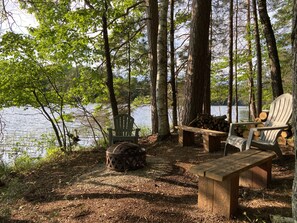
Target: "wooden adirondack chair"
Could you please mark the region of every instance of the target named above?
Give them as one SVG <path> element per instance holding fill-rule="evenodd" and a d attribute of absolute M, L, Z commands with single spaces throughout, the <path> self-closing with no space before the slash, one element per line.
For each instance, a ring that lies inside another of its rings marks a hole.
<path fill-rule="evenodd" d="M 280 159 L 282 157 L 282 153 L 277 143 L 277 139 L 281 132 L 281 130 L 287 128 L 289 120 L 291 119 L 293 107 L 293 102 L 292 95 L 286 93 L 276 98 L 271 104 L 269 112 L 268 117 L 263 127 L 251 128 L 247 139 L 240 137 L 235 135 L 235 130 L 234 132 L 236 126 L 254 124 L 260 124 L 256 122 L 235 123 L 231 123 L 227 140 L 225 146 L 224 155 L 227 155 L 227 152 L 229 145 L 239 148 L 241 151 L 249 149 L 252 146 L 259 148 L 259 149 L 272 150 L 277 154 Z M 261 132 L 259 140 L 253 140 L 254 131 L 259 131 Z"/>
<path fill-rule="evenodd" d="M 126 114 L 119 114 L 121 115 L 117 115 L 114 119 L 114 129 L 110 128 L 108 128 L 109 136 L 109 146 L 117 142 L 121 142 L 125 141 L 129 142 L 138 143 L 139 133 L 140 129 L 139 128 L 133 129 L 134 125 L 134 118 Z M 135 131 L 135 135 L 131 134 Z"/>

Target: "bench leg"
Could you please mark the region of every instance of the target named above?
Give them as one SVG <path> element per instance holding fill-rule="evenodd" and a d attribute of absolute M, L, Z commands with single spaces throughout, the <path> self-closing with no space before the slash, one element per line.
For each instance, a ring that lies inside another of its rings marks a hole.
<path fill-rule="evenodd" d="M 198 208 L 202 210 L 207 211 L 230 218 L 236 212 L 238 205 L 238 200 L 239 180 L 239 176 L 236 176 L 221 182 L 204 177 L 199 177 L 199 181 L 198 185 L 199 189 L 198 198 Z"/>
<path fill-rule="evenodd" d="M 221 146 L 221 137 L 215 136 L 211 136 L 207 134 L 202 134 L 203 140 L 203 144 L 204 150 L 208 151 L 209 152 L 214 152 L 220 150 Z"/>
<path fill-rule="evenodd" d="M 267 188 L 271 180 L 271 174 L 272 164 L 272 160 L 269 160 L 263 164 L 260 165 L 252 168 L 240 174 L 240 186 L 253 188 L 257 188 L 259 189 L 263 188 Z"/>
<path fill-rule="evenodd" d="M 178 130 L 179 138 L 179 144 L 182 146 L 190 146 L 194 145 L 194 133 L 192 132 L 185 131 L 181 129 Z"/>

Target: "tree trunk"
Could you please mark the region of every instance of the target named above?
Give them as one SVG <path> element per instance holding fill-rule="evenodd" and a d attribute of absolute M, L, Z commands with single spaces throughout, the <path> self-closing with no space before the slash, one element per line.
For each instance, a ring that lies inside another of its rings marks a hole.
<path fill-rule="evenodd" d="M 131 53 L 130 34 L 128 30 L 128 34 L 127 41 L 128 43 L 127 47 L 128 53 L 128 59 L 127 57 L 128 63 L 128 104 L 127 102 L 128 106 L 128 115 L 131 116 Z"/>
<path fill-rule="evenodd" d="M 260 40 L 259 29 L 258 24 L 258 20 L 257 9 L 256 0 L 251 0 L 253 1 L 253 5 L 254 23 L 255 29 L 254 33 L 256 46 L 257 66 L 257 111 L 256 116 L 258 117 L 262 110 L 262 58 Z"/>
<path fill-rule="evenodd" d="M 229 19 L 229 39 L 230 43 L 229 48 L 229 87 L 228 104 L 228 122 L 232 122 L 232 110 L 233 92 L 233 0 L 230 0 L 230 4 Z"/>
<path fill-rule="evenodd" d="M 173 130 L 176 131 L 175 127 L 178 123 L 177 122 L 177 92 L 176 87 L 175 68 L 175 57 L 174 37 L 175 26 L 174 21 L 174 0 L 170 0 L 170 63 L 171 61 L 170 65 L 171 81 L 170 79 L 172 94 L 172 118 Z"/>
<path fill-rule="evenodd" d="M 269 56 L 270 62 L 271 76 L 271 80 L 273 96 L 275 98 L 282 94 L 283 94 L 283 90 L 281 76 L 281 72 L 278 54 L 275 37 L 267 10 L 266 4 L 266 0 L 258 0 L 258 4 L 259 8 L 258 7 L 261 22 L 263 26 L 263 30 L 267 45 Z"/>
<path fill-rule="evenodd" d="M 151 96 L 151 113 L 152 129 L 152 133 L 154 134 L 158 132 L 158 123 L 157 106 L 156 93 L 157 71 L 157 63 L 158 65 L 157 56 L 157 49 L 158 27 L 158 1 L 156 0 L 146 0 L 147 10 L 147 30 L 148 34 L 149 52 L 150 74 L 150 84 L 151 90 L 150 88 Z"/>
<path fill-rule="evenodd" d="M 158 38 L 158 63 L 157 86 L 157 97 L 158 119 L 158 140 L 162 140 L 166 138 L 170 135 L 170 130 L 169 126 L 168 113 L 167 89 L 167 24 L 168 4 L 168 0 L 161 0 L 160 3 L 159 31 Z"/>
<path fill-rule="evenodd" d="M 185 79 L 185 88 L 184 92 L 185 97 L 182 116 L 182 124 L 188 125 L 196 118 L 198 113 L 202 113 L 204 97 L 205 92 L 204 87 L 206 83 L 205 78 L 205 73 L 209 72 L 208 58 L 209 52 L 209 29 L 211 6 L 211 0 L 197 0 L 192 2 L 192 18 L 190 34 L 189 53 L 188 60 L 188 64 L 187 71 Z"/>
<path fill-rule="evenodd" d="M 254 78 L 252 58 L 252 52 L 251 33 L 251 19 L 250 12 L 251 7 L 250 0 L 247 0 L 247 37 L 248 55 L 248 61 L 249 79 L 248 77 L 249 83 L 249 105 L 250 115 L 253 121 L 256 117 L 255 96 L 254 93 Z"/>
<path fill-rule="evenodd" d="M 211 114 L 211 89 L 210 85 L 211 79 L 211 58 L 212 40 L 212 29 L 210 26 L 209 31 L 209 36 L 210 34 L 209 43 L 209 49 L 207 65 L 208 70 L 205 73 L 205 86 L 204 90 L 205 90 L 204 94 L 203 111 L 204 114 Z M 212 13 L 211 11 L 210 14 L 210 20 L 211 22 Z"/>
<path fill-rule="evenodd" d="M 106 16 L 108 8 L 108 4 L 107 4 L 106 0 L 105 1 L 105 9 L 102 16 L 102 25 L 103 31 L 104 47 L 106 60 L 107 78 L 107 86 L 109 91 L 109 95 L 112 111 L 113 117 L 114 117 L 119 114 L 118 113 L 117 101 L 115 96 L 113 84 L 113 77 L 111 61 L 110 53 L 109 40 L 108 33 L 107 16 Z"/>
<path fill-rule="evenodd" d="M 235 69 L 234 78 L 235 84 L 234 82 L 235 88 L 235 112 L 236 110 L 235 117 L 235 122 L 237 123 L 239 119 L 238 101 L 238 21 L 239 5 L 238 0 L 236 0 L 236 4 L 235 19 L 235 58 L 234 65 Z"/>
<path fill-rule="evenodd" d="M 45 108 L 44 104 L 41 101 L 38 96 L 38 95 L 35 90 L 32 92 L 38 104 L 39 104 L 43 114 L 47 120 L 49 120 L 52 126 L 57 140 L 60 148 L 61 148 L 62 151 L 66 152 L 67 149 L 65 144 L 63 144 L 63 141 L 61 135 L 60 137 L 58 126 L 57 126 L 55 121 L 54 120 L 50 115 Z"/>
<path fill-rule="evenodd" d="M 296 157 L 297 143 L 297 130 L 296 132 L 297 126 L 297 4 L 296 0 L 294 0 L 294 7 L 293 14 L 294 12 L 293 19 L 292 39 L 293 47 L 292 45 L 293 53 L 293 113 L 292 118 L 293 124 L 292 128 L 296 130 L 294 132 L 294 136 L 295 162 L 295 170 L 293 183 L 292 192 L 292 214 L 294 221 L 297 221 L 297 161 Z"/>
<path fill-rule="evenodd" d="M 205 86 L 204 90 L 205 90 L 204 94 L 203 111 L 204 114 L 211 114 L 211 91 L 210 87 L 211 77 L 210 75 L 211 71 L 211 54 L 209 50 L 208 61 L 208 72 L 205 72 Z"/>

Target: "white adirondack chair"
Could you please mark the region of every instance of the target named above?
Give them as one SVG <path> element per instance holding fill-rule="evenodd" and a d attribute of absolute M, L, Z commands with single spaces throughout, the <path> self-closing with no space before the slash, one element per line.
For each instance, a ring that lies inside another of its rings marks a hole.
<path fill-rule="evenodd" d="M 255 122 L 235 123 L 231 123 L 227 140 L 225 146 L 224 155 L 227 155 L 229 145 L 236 147 L 241 151 L 249 149 L 251 146 L 266 150 L 271 150 L 275 152 L 280 159 L 282 157 L 282 153 L 277 143 L 277 139 L 281 132 L 281 130 L 287 128 L 289 120 L 291 119 L 293 107 L 293 102 L 292 95 L 286 93 L 276 98 L 271 104 L 269 112 L 268 117 L 263 127 L 251 128 L 247 139 L 240 137 L 235 135 L 235 130 L 234 132 L 236 126 L 254 124 L 260 124 Z M 259 140 L 253 140 L 254 131 L 259 131 L 261 132 Z"/>

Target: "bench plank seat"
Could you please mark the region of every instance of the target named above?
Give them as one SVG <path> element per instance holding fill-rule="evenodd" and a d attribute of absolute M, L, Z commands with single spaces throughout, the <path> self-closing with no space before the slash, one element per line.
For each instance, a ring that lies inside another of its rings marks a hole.
<path fill-rule="evenodd" d="M 226 138 L 228 134 L 225 132 L 218 131 L 214 130 L 206 129 L 181 125 L 179 126 L 175 126 L 176 129 L 178 129 L 179 137 L 179 144 L 182 146 L 190 146 L 194 145 L 194 133 L 197 133 L 202 135 L 203 141 L 203 146 L 206 151 L 211 152 L 217 151 L 220 147 L 221 139 Z"/>
<path fill-rule="evenodd" d="M 272 159 L 277 155 L 271 151 L 263 151 L 255 149 L 251 149 L 243 152 L 233 154 L 229 156 L 222 157 L 218 159 L 200 164 L 192 167 L 189 171 L 194 174 L 199 176 L 198 189 L 199 187 L 198 204 L 198 208 L 228 217 L 232 216 L 236 212 L 238 205 L 238 195 L 239 185 L 256 188 L 260 188 L 267 187 L 271 179 Z"/>
<path fill-rule="evenodd" d="M 181 129 L 185 131 L 188 131 L 201 134 L 207 134 L 213 136 L 227 136 L 228 134 L 229 133 L 213 130 L 200 128 L 187 126 L 181 125 L 183 126 L 176 126 L 177 129 Z"/>
<path fill-rule="evenodd" d="M 197 175 L 210 178 L 218 181 L 222 181 L 229 177 L 231 177 L 236 174 L 238 174 L 255 166 L 258 166 L 272 159 L 276 155 L 270 151 L 264 151 L 251 149 L 243 152 L 236 153 L 229 156 L 223 157 L 216 160 L 210 161 L 212 162 L 203 163 L 197 166 L 191 167 L 190 172 Z"/>

